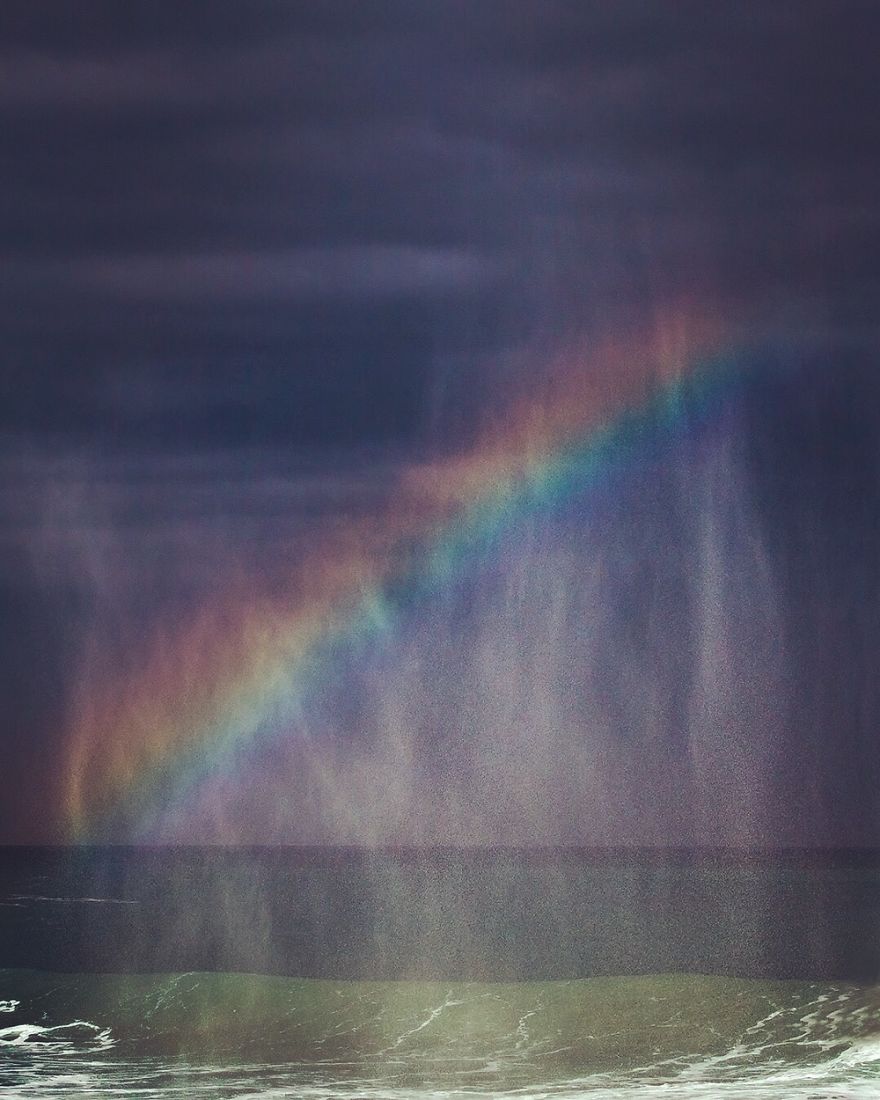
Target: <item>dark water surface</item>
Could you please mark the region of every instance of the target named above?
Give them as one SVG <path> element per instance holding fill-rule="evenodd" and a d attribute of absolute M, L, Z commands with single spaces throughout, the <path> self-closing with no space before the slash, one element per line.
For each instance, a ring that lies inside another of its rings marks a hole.
<path fill-rule="evenodd" d="M 613 975 L 682 972 L 754 977 L 875 981 L 880 975 L 880 860 L 867 852 L 758 854 L 719 852 L 495 851 L 373 852 L 290 849 L 0 849 L 0 966 L 88 972 L 240 971 L 331 979 L 531 981 Z"/>
<path fill-rule="evenodd" d="M 873 853 L 585 852 L 386 852 L 116 848 L 64 850 L 6 849 L 0 860 L 0 1087 L 3 1096 L 402 1097 L 406 1096 L 763 1097 L 880 1097 L 880 862 Z"/>

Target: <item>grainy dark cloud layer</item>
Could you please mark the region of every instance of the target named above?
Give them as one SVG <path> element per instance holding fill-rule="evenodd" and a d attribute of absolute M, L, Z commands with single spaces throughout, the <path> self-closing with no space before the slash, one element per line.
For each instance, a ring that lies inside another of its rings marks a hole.
<path fill-rule="evenodd" d="M 316 516 L 369 514 L 408 458 L 448 447 L 497 384 L 488 367 L 519 347 L 616 324 L 683 297 L 738 315 L 779 344 L 805 349 L 803 363 L 747 397 L 749 473 L 798 645 L 796 711 L 781 734 L 775 783 L 788 792 L 799 783 L 797 746 L 826 769 L 828 800 L 848 798 L 861 809 L 834 819 L 834 840 L 876 835 L 871 786 L 880 764 L 866 732 L 876 708 L 868 685 L 879 635 L 876 606 L 878 392 L 874 377 L 880 243 L 880 115 L 876 108 L 876 45 L 880 38 L 880 7 L 869 0 L 741 2 L 358 2 L 71 3 L 7 0 L 0 11 L 0 472 L 2 667 L 9 720 L 5 837 L 42 836 L 33 791 L 65 717 L 65 674 L 96 595 L 164 570 L 200 590 L 235 560 L 305 536 Z"/>
<path fill-rule="evenodd" d="M 876 300 L 878 115 L 874 107 L 874 58 L 880 15 L 872 3 L 807 3 L 658 3 L 312 4 L 7 4 L 0 19 L 2 315 L 6 341 L 2 416 L 6 430 L 49 430 L 112 439 L 130 432 L 245 442 L 349 435 L 338 408 L 355 417 L 351 435 L 400 438 L 420 430 L 435 359 L 446 349 L 467 353 L 509 336 L 523 310 L 562 325 L 566 306 L 600 312 L 610 300 L 697 291 L 820 308 L 845 325 L 871 323 Z M 149 388 L 165 389 L 169 370 L 191 391 L 190 407 L 143 416 Z M 360 380 L 379 411 L 365 421 L 350 393 Z M 250 394 L 265 397 L 247 416 L 239 412 L 243 373 Z"/>

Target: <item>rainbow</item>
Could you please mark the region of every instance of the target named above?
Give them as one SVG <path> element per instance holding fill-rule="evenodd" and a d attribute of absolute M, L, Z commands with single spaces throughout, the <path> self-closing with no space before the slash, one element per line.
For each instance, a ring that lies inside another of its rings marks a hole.
<path fill-rule="evenodd" d="M 478 556 L 487 554 L 514 524 L 592 487 L 599 488 L 647 452 L 646 441 L 674 437 L 708 420 L 721 405 L 734 364 L 721 326 L 675 314 L 646 330 L 557 356 L 532 392 L 520 392 L 463 453 L 410 469 L 402 475 L 391 505 L 382 515 L 335 533 L 316 534 L 312 548 L 292 569 L 283 594 L 259 595 L 255 586 L 239 583 L 220 603 L 200 609 L 185 625 L 151 640 L 133 668 L 84 677 L 74 704 L 65 768 L 67 826 L 70 839 L 83 844 L 107 839 L 119 812 L 138 824 L 138 839 L 148 839 L 165 819 L 205 794 L 222 799 L 260 745 L 294 735 L 311 692 L 327 676 L 339 654 L 379 645 L 408 605 L 443 590 Z"/>

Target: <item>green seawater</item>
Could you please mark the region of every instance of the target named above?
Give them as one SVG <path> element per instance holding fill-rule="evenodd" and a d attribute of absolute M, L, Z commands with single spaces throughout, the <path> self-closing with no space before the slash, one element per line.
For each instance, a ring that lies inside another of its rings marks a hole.
<path fill-rule="evenodd" d="M 774 1097 L 807 1100 L 880 1097 L 880 987 L 841 983 L 754 980 L 677 974 L 520 983 L 324 981 L 229 973 L 154 975 L 57 974 L 9 969 L 0 973 L 0 1094 L 4 1097 L 322 1097 L 327 1098 L 438 1097 Z"/>

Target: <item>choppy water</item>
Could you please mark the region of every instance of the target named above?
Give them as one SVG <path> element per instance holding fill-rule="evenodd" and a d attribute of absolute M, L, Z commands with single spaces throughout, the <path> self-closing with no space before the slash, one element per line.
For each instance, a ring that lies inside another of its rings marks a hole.
<path fill-rule="evenodd" d="M 1 972 L 3 1025 L 0 1029 L 0 1082 L 4 1096 L 274 1097 L 531 1097 L 810 1098 L 877 1097 L 880 1093 L 880 988 L 853 984 L 755 980 L 693 975 L 666 975 L 524 983 L 339 982 L 223 973 L 160 975 L 62 975 L 16 970 Z"/>
<path fill-rule="evenodd" d="M 871 854 L 593 853 L 378 853 L 106 850 L 0 852 L 0 1093 L 3 1097 L 304 1098 L 577 1097 L 687 1100 L 839 1100 L 880 1096 L 880 864 Z"/>

